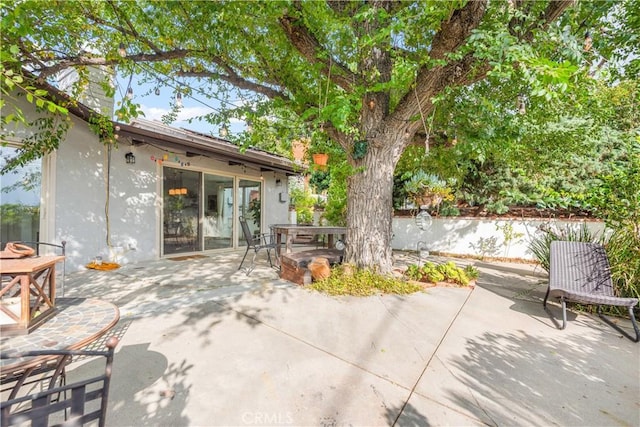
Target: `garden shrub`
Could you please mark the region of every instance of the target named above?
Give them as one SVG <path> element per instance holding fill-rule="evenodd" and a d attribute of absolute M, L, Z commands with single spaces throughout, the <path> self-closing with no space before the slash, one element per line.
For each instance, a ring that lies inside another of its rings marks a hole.
<path fill-rule="evenodd" d="M 550 263 L 550 246 L 552 241 L 567 241 L 590 242 L 602 243 L 602 237 L 593 234 L 584 222 L 579 228 L 574 227 L 570 225 L 566 225 L 562 227 L 548 224 L 544 224 L 539 227 L 540 234 L 533 236 L 529 244 L 529 249 L 533 254 L 544 270 L 548 272 Z"/>

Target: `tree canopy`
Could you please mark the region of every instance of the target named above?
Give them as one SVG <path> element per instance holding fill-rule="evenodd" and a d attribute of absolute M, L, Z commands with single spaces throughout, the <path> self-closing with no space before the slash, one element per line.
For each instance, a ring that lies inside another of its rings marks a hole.
<path fill-rule="evenodd" d="M 347 191 L 347 259 L 361 266 L 390 270 L 391 211 L 394 168 L 406 148 L 420 140 L 428 146 L 435 142 L 430 124 L 435 114 L 472 114 L 483 107 L 471 104 L 463 89 L 485 82 L 488 93 L 504 98 L 503 90 L 517 82 L 520 96 L 553 99 L 607 64 L 616 73 L 637 76 L 639 11 L 635 1 L 612 2 L 534 1 L 515 0 L 501 1 L 232 1 L 210 2 L 172 1 L 9 1 L 2 4 L 2 92 L 6 96 L 28 70 L 39 81 L 52 81 L 58 72 L 73 67 L 87 80 L 87 66 L 115 66 L 120 74 L 139 74 L 159 84 L 169 84 L 187 96 L 195 90 L 231 103 L 230 93 L 241 95 L 241 105 L 207 117 L 212 124 L 223 124 L 236 114 L 255 124 L 250 142 L 267 141 L 286 145 L 291 139 L 310 136 L 313 144 L 329 140 L 343 151 L 350 168 Z M 117 113 L 122 121 L 137 110 L 125 101 Z M 3 113 L 4 124 L 20 117 Z M 178 82 L 198 82 L 185 87 Z"/>

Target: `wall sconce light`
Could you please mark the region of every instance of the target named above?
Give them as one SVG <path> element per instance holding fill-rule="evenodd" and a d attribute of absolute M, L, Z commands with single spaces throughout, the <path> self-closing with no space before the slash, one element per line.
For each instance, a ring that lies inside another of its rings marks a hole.
<path fill-rule="evenodd" d="M 127 164 L 135 164 L 136 162 L 135 155 L 131 152 L 129 152 L 125 154 L 125 159 Z"/>
<path fill-rule="evenodd" d="M 282 182 L 281 179 L 276 179 L 275 182 L 276 187 L 280 187 L 282 186 Z"/>

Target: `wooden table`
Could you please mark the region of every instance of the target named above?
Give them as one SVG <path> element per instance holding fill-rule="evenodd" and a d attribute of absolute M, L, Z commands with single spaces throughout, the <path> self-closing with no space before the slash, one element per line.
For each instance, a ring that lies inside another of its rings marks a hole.
<path fill-rule="evenodd" d="M 36 256 L 24 258 L 0 260 L 0 274 L 10 280 L 3 280 L 0 292 L 0 331 L 2 335 L 23 334 L 28 333 L 46 321 L 55 311 L 56 284 L 55 279 L 55 269 L 56 263 L 64 260 L 65 256 Z M 19 285 L 19 292 L 12 296 L 9 292 L 16 292 Z"/>
<path fill-rule="evenodd" d="M 298 235 L 328 235 L 328 247 L 332 249 L 334 242 L 334 235 L 338 234 L 344 236 L 346 233 L 346 227 L 332 226 L 314 226 L 287 224 L 277 224 L 271 226 L 272 231 L 276 236 L 276 248 L 278 259 L 281 252 L 282 237 L 284 234 L 285 246 L 285 254 L 291 253 L 293 240 Z"/>
<path fill-rule="evenodd" d="M 51 351 L 62 350 L 77 350 L 99 339 L 117 323 L 120 317 L 119 310 L 115 305 L 109 302 L 97 299 L 73 298 L 58 298 L 56 308 L 56 314 L 34 331 L 27 335 L 5 336 L 0 337 L 0 383 L 10 383 L 18 381 L 17 387 L 13 388 L 12 394 L 16 394 L 22 383 L 33 371 L 37 370 L 56 358 L 55 356 L 41 356 L 21 358 L 11 358 L 12 353 L 43 350 Z"/>

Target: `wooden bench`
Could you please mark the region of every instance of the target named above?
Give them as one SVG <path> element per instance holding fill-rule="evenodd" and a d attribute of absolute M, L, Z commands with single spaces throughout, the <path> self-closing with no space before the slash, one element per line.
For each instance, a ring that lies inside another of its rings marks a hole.
<path fill-rule="evenodd" d="M 640 342 L 640 332 L 634 316 L 633 308 L 638 304 L 638 298 L 623 298 L 615 295 L 610 272 L 610 266 L 604 249 L 601 245 L 594 243 L 563 241 L 553 241 L 550 247 L 550 259 L 549 286 L 543 304 L 547 311 L 547 298 L 552 297 L 559 297 L 562 307 L 563 323 L 561 329 L 566 328 L 566 301 L 596 305 L 598 314 L 605 322 L 633 341 Z M 601 310 L 602 305 L 622 306 L 628 308 L 630 318 L 636 334 L 635 339 L 626 332 L 603 316 Z"/>
<path fill-rule="evenodd" d="M 311 273 L 307 267 L 310 262 L 315 258 L 321 257 L 327 259 L 331 265 L 340 264 L 343 258 L 343 251 L 336 249 L 323 249 L 315 249 L 296 252 L 282 255 L 281 261 L 280 278 L 302 285 L 310 284 L 312 280 Z"/>

